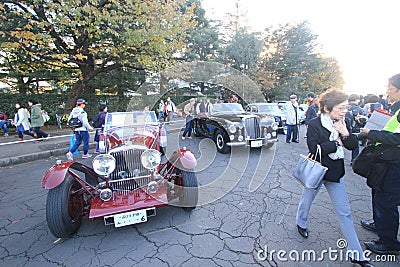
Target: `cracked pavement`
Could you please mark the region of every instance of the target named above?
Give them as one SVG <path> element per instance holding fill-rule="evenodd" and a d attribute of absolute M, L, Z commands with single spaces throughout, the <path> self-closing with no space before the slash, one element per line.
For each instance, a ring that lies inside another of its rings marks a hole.
<path fill-rule="evenodd" d="M 148 222 L 120 228 L 105 226 L 102 220 L 89 221 L 86 217 L 77 234 L 68 239 L 57 240 L 48 230 L 45 215 L 45 207 L 47 191 L 41 188 L 41 180 L 46 170 L 55 162 L 56 158 L 0 168 L 0 266 L 203 266 L 353 266 L 348 262 L 340 260 L 333 261 L 326 257 L 323 261 L 287 261 L 279 260 L 275 251 L 279 250 L 292 251 L 314 250 L 318 253 L 327 248 L 337 249 L 336 241 L 342 237 L 333 208 L 326 190 L 323 188 L 317 196 L 312 207 L 309 219 L 310 238 L 304 239 L 296 232 L 295 215 L 302 188 L 290 175 L 300 153 L 307 154 L 304 136 L 304 125 L 302 127 L 300 144 L 286 144 L 282 135 L 276 146 L 270 150 L 233 148 L 232 154 L 219 154 L 210 140 L 197 138 L 182 141 L 176 133 L 169 136 L 169 141 L 172 145 L 167 152 L 175 146 L 186 146 L 195 152 L 199 162 L 196 168 L 197 177 L 201 186 L 199 200 L 201 205 L 189 213 L 177 207 L 170 206 L 157 209 L 157 216 L 148 218 Z M 363 229 L 360 225 L 360 220 L 371 217 L 370 189 L 365 185 L 365 179 L 353 174 L 347 160 L 345 181 L 357 233 L 361 242 L 377 239 L 374 234 Z M 375 266 L 399 266 L 399 256 L 395 262 L 374 263 Z M 80 160 L 91 165 L 91 159 Z M 350 159 L 350 153 L 345 156 Z"/>

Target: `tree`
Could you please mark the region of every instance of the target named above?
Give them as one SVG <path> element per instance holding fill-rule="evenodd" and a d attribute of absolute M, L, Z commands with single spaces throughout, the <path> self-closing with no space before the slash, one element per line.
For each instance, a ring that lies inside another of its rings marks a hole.
<path fill-rule="evenodd" d="M 286 97 L 292 93 L 296 93 L 301 94 L 310 91 L 318 92 L 328 85 L 340 85 L 341 77 L 341 73 L 337 65 L 335 60 L 325 59 L 320 56 L 316 51 L 318 47 L 316 41 L 317 37 L 308 27 L 308 23 L 304 21 L 296 25 L 287 24 L 276 29 L 269 28 L 266 30 L 265 45 L 265 55 L 261 66 L 255 77 L 262 85 L 265 95 L 269 98 Z"/>
<path fill-rule="evenodd" d="M 20 40 L 9 38 L 15 29 L 20 29 L 24 25 L 28 25 L 29 21 L 26 17 L 21 17 L 19 12 L 18 12 L 9 5 L 0 4 L 0 10 L 1 29 L 0 36 L 0 71 L 7 75 L 1 76 L 1 81 L 8 84 L 14 89 L 19 89 L 20 93 L 25 94 L 28 92 L 33 93 L 37 93 L 37 86 L 40 81 L 47 81 L 56 80 L 61 77 L 67 78 L 67 73 L 61 71 L 53 66 L 52 68 L 48 68 L 35 59 L 32 53 L 45 53 L 47 49 L 39 46 L 33 42 L 27 42 L 23 45 L 29 46 L 30 52 L 22 48 L 24 47 L 17 42 Z M 32 26 L 27 26 L 30 27 L 32 32 L 38 33 L 38 29 Z M 48 62 L 48 66 L 53 63 Z M 29 40 L 28 35 L 25 39 Z"/>
<path fill-rule="evenodd" d="M 240 28 L 236 33 L 231 41 L 226 48 L 226 57 L 231 64 L 232 67 L 239 70 L 243 70 L 245 69 L 250 72 L 256 70 L 258 66 L 261 51 L 262 51 L 263 42 L 258 38 L 257 33 L 248 33 L 245 28 Z"/>
<path fill-rule="evenodd" d="M 185 4 L 195 5 L 194 12 L 194 19 L 196 23 L 194 27 L 188 30 L 188 35 L 185 42 L 187 45 L 187 50 L 185 51 L 184 58 L 186 61 L 190 61 L 197 60 L 205 61 L 217 58 L 220 44 L 219 38 L 219 34 L 215 27 L 212 27 L 209 20 L 205 16 L 205 10 L 201 6 L 200 0 L 190 0 Z"/>
<path fill-rule="evenodd" d="M 9 1 L 0 0 L 0 17 L 16 27 L 7 32 L 1 25 L 1 34 L 8 40 L 2 47 L 8 54 L 15 54 L 22 51 L 32 57 L 34 61 L 48 69 L 53 68 L 68 70 L 73 74 L 77 75 L 75 82 L 71 88 L 66 106 L 67 110 L 72 108 L 76 99 L 82 94 L 94 93 L 94 89 L 89 82 L 101 73 L 106 73 L 123 67 L 141 71 L 146 70 L 157 70 L 170 64 L 173 54 L 183 49 L 187 30 L 195 24 L 191 21 L 193 10 L 190 6 L 186 7 L 184 14 L 181 8 L 185 1 L 181 0 L 173 1 L 158 1 L 144 0 L 140 1 L 124 0 L 61 0 L 57 1 L 43 0 Z M 10 16 L 10 12 L 15 16 Z"/>

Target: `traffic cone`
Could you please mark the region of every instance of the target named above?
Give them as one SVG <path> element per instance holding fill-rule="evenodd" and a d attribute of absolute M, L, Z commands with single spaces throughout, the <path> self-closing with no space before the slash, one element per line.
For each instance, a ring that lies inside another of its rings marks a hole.
<path fill-rule="evenodd" d="M 70 150 L 70 152 L 75 143 L 74 134 L 71 134 L 70 137 L 70 147 L 69 145 Z M 81 154 L 81 153 L 77 148 L 76 151 L 72 154 Z"/>

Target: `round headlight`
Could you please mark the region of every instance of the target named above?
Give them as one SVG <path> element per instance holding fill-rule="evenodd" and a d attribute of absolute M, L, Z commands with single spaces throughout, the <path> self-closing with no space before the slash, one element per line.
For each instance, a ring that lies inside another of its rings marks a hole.
<path fill-rule="evenodd" d="M 237 125 L 232 124 L 228 126 L 228 128 L 229 132 L 233 134 L 234 133 L 235 133 L 237 129 L 236 126 Z"/>
<path fill-rule="evenodd" d="M 141 156 L 141 162 L 144 167 L 145 168 L 151 170 L 157 168 L 161 161 L 161 155 L 159 151 L 153 149 L 149 149 L 145 151 L 144 151 Z"/>
<path fill-rule="evenodd" d="M 115 169 L 116 165 L 116 162 L 114 157 L 108 154 L 103 154 L 96 156 L 93 160 L 92 166 L 93 164 L 93 169 L 97 174 L 102 175 L 108 175 L 112 173 Z"/>
<path fill-rule="evenodd" d="M 274 122 L 272 125 L 272 129 L 275 130 L 276 130 L 280 127 L 278 127 L 278 123 Z"/>

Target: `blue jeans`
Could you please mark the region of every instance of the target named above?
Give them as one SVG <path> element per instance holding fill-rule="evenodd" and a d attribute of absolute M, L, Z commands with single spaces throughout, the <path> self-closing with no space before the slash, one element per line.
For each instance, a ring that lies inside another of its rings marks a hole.
<path fill-rule="evenodd" d="M 25 130 L 23 131 L 18 131 L 18 136 L 20 139 L 24 139 L 23 138 L 24 133 L 26 135 L 31 135 L 29 136 L 34 137 L 34 134 L 29 130 Z"/>
<path fill-rule="evenodd" d="M 351 211 L 343 179 L 340 179 L 339 183 L 324 181 L 323 184 L 327 190 L 334 207 L 343 235 L 348 243 L 347 250 L 350 251 L 358 251 L 358 256 L 361 256 L 358 258 L 351 257 L 356 260 L 364 260 L 363 255 L 363 251 L 360 244 L 358 237 L 355 230 L 354 225 L 351 214 Z M 313 201 L 316 195 L 319 191 L 321 187 L 316 190 L 308 189 L 304 188 L 302 196 L 299 204 L 297 213 L 296 220 L 297 225 L 303 228 L 307 228 L 307 221 L 310 209 Z M 322 220 L 324 218 L 319 218 Z"/>
<path fill-rule="evenodd" d="M 287 129 L 286 142 L 294 141 L 298 141 L 298 125 L 286 125 Z"/>
<path fill-rule="evenodd" d="M 185 129 L 182 135 L 184 137 L 185 137 L 187 133 L 188 137 L 192 137 L 191 136 L 193 125 L 193 119 L 186 122 L 186 124 Z"/>
<path fill-rule="evenodd" d="M 9 131 L 7 125 L 7 121 L 5 120 L 0 120 L 0 129 L 1 127 L 4 131 L 4 134 L 8 134 Z"/>
<path fill-rule="evenodd" d="M 44 136 L 44 138 L 48 137 L 48 134 L 44 132 L 39 128 L 41 127 L 34 127 L 34 129 L 33 127 L 34 131 L 36 134 L 38 138 L 43 138 Z"/>
<path fill-rule="evenodd" d="M 164 112 L 162 111 L 158 113 L 158 120 L 159 122 L 162 117 L 164 118 Z M 165 122 L 165 119 L 164 120 Z"/>
<path fill-rule="evenodd" d="M 73 146 L 70 150 L 71 153 L 74 153 L 78 148 L 81 144 L 83 141 L 83 150 L 84 154 L 87 154 L 89 149 L 89 140 L 90 136 L 88 131 L 76 131 L 74 132 L 75 136 L 75 142 Z"/>

